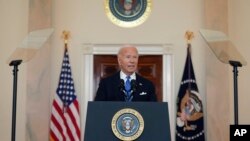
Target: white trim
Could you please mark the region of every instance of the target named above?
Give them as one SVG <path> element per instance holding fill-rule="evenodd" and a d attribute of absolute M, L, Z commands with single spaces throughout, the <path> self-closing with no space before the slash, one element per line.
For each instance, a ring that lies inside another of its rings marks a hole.
<path fill-rule="evenodd" d="M 132 44 L 136 46 L 138 50 L 140 55 L 163 55 L 163 90 L 163 100 L 164 102 L 168 102 L 170 123 L 171 135 L 172 141 L 174 136 L 175 131 L 175 103 L 174 92 L 173 87 L 174 89 L 173 72 L 173 45 L 169 44 Z M 81 106 L 81 114 L 83 118 L 82 125 L 83 132 L 84 132 L 85 125 L 85 121 L 87 109 L 87 105 L 88 101 L 93 101 L 94 97 L 93 76 L 93 61 L 94 55 L 99 54 L 103 54 L 116 55 L 120 47 L 124 45 L 125 44 L 84 44 L 82 49 L 83 57 L 82 78 L 82 88 L 81 93 L 82 91 L 81 98 L 82 103 Z M 84 136 L 84 133 L 81 134 Z"/>

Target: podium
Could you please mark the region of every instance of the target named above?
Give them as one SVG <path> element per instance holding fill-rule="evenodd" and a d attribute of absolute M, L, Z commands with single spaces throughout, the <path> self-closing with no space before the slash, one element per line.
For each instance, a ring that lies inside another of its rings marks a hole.
<path fill-rule="evenodd" d="M 155 140 L 160 141 L 171 141 L 170 128 L 169 119 L 168 106 L 167 102 L 121 102 L 100 101 L 96 102 L 88 102 L 88 105 L 84 137 L 84 141 L 97 141 L 101 140 L 110 141 L 130 140 L 143 141 L 151 141 Z M 131 129 L 131 132 L 129 131 L 123 133 L 123 126 L 125 126 L 125 122 L 123 120 L 127 118 L 129 119 L 131 115 L 136 118 L 138 117 L 138 120 L 132 120 L 133 125 L 139 125 L 138 129 L 134 129 L 139 132 L 133 132 L 133 129 Z M 133 138 L 134 136 L 138 136 L 134 139 Z M 122 123 L 119 125 L 119 121 Z"/>

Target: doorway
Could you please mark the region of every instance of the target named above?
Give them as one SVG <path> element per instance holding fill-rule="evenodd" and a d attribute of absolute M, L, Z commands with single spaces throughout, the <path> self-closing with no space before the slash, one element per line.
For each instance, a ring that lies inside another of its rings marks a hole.
<path fill-rule="evenodd" d="M 156 90 L 157 101 L 161 102 L 163 101 L 162 80 L 162 55 L 143 55 L 139 57 L 137 73 L 146 78 L 152 81 L 155 86 Z M 98 86 L 101 79 L 113 74 L 118 71 L 119 71 L 119 66 L 117 60 L 117 56 L 115 55 L 94 55 L 94 87 L 95 93 L 97 90 Z"/>
<path fill-rule="evenodd" d="M 171 132 L 171 136 L 175 136 L 175 107 L 174 82 L 174 71 L 173 67 L 174 65 L 173 44 L 133 44 L 136 46 L 141 57 L 150 55 L 151 56 L 162 56 L 162 69 L 160 69 L 162 72 L 162 81 L 160 85 L 162 92 L 157 92 L 162 94 L 162 102 L 168 102 L 169 116 L 170 120 Z M 96 85 L 101 77 L 94 80 L 94 59 L 96 55 L 104 55 L 116 57 L 116 55 L 119 49 L 124 44 L 84 44 L 82 49 L 83 57 L 81 66 L 82 70 L 81 81 L 80 102 L 81 100 L 81 114 L 86 115 L 88 102 L 93 101 L 96 91 Z M 119 67 L 108 67 L 108 69 L 104 72 L 108 73 L 104 74 L 99 75 L 104 77 L 110 73 L 117 70 Z M 83 118 L 82 127 L 86 126 L 85 125 L 85 118 Z M 144 72 L 151 72 L 151 70 L 145 69 Z M 111 60 L 117 60 L 115 59 L 108 59 Z M 157 73 L 154 74 L 158 75 Z"/>

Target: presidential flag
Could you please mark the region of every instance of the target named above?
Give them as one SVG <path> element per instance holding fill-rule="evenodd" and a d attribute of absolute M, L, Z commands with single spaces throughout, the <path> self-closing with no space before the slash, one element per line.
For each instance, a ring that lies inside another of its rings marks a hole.
<path fill-rule="evenodd" d="M 50 141 L 80 141 L 80 120 L 79 105 L 74 87 L 74 86 L 69 59 L 67 47 L 67 43 L 64 51 L 64 55 L 61 70 L 58 87 L 53 101 L 51 116 L 50 127 Z"/>
<path fill-rule="evenodd" d="M 197 85 L 194 71 L 191 56 L 190 49 L 191 51 L 191 45 L 192 44 L 188 43 L 187 54 L 185 66 L 177 98 L 177 102 L 176 129 L 176 141 L 204 141 L 205 139 L 204 131 L 203 114 L 203 109 L 202 100 L 201 100 Z"/>

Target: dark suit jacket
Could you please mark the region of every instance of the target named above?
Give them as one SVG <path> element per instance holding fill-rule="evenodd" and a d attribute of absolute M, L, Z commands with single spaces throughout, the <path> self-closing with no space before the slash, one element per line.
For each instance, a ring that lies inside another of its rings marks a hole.
<path fill-rule="evenodd" d="M 121 90 L 120 86 L 121 82 L 120 77 L 120 72 L 115 73 L 115 74 L 105 78 L 100 81 L 98 90 L 97 91 L 95 98 L 95 101 L 125 101 L 125 95 Z M 157 101 L 156 95 L 155 92 L 155 87 L 151 81 L 140 76 L 141 75 L 136 74 L 136 86 L 137 84 L 136 90 L 133 94 L 132 102 L 133 101 Z"/>

